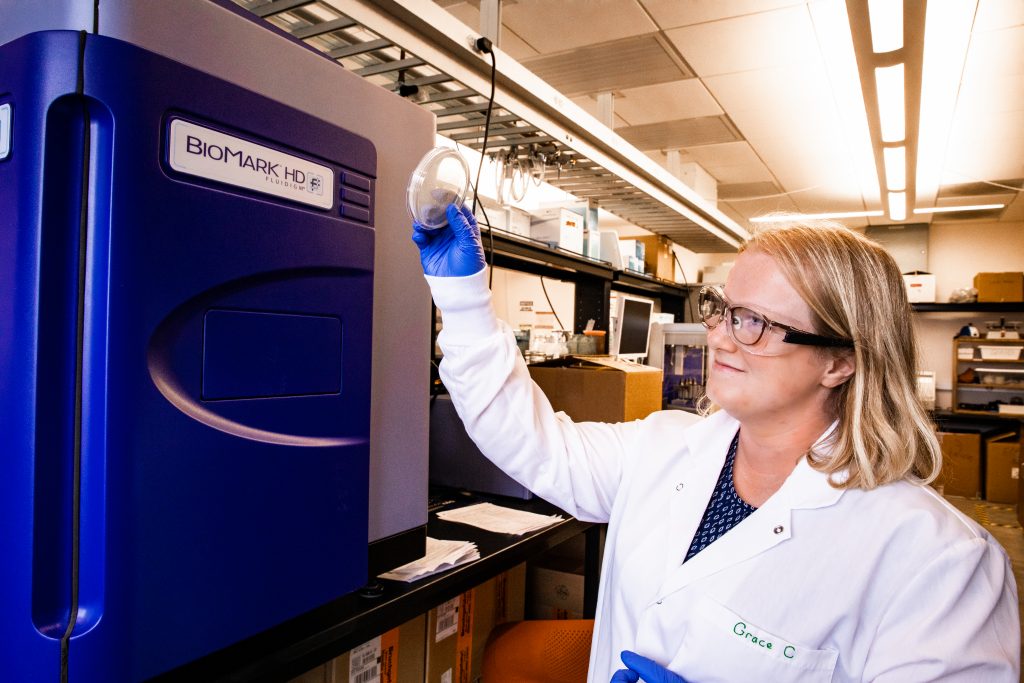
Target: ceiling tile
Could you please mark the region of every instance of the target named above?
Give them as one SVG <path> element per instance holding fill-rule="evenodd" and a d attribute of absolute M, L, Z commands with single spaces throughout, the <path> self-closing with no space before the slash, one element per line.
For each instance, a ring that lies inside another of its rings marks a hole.
<path fill-rule="evenodd" d="M 854 168 L 849 164 L 841 151 L 837 151 L 834 146 L 809 144 L 804 138 L 779 138 L 751 143 L 761 158 L 786 191 L 799 193 L 812 190 L 819 194 L 826 191 L 840 200 L 855 203 L 854 210 L 862 201 L 877 202 L 877 187 L 871 196 L 865 197 L 859 185 Z"/>
<path fill-rule="evenodd" d="M 984 79 L 999 76 L 1024 74 L 1024 25 L 1014 27 L 973 34 L 964 69 L 963 80 Z"/>
<path fill-rule="evenodd" d="M 635 0 L 557 0 L 519 0 L 502 7 L 502 20 L 505 25 L 543 55 L 656 31 L 657 27 Z"/>
<path fill-rule="evenodd" d="M 727 206 L 737 213 L 747 218 L 775 213 L 791 213 L 799 211 L 795 203 L 787 196 L 783 196 L 775 198 L 742 202 L 719 202 L 720 206 Z"/>
<path fill-rule="evenodd" d="M 664 151 L 658 150 L 648 150 L 643 153 L 664 168 L 668 169 L 668 156 Z M 684 150 L 679 150 L 680 154 L 679 160 L 681 164 L 693 162 L 696 161 Z"/>
<path fill-rule="evenodd" d="M 753 164 L 761 164 L 760 160 L 747 141 L 736 141 L 721 144 L 717 144 L 688 148 L 687 152 L 694 160 L 714 175 L 712 169 L 722 166 L 731 166 Z"/>
<path fill-rule="evenodd" d="M 595 98 L 588 96 L 571 97 L 572 102 L 579 106 L 596 119 L 600 120 L 597 102 Z M 616 112 L 614 116 L 616 129 L 621 126 L 628 125 L 626 121 Z"/>
<path fill-rule="evenodd" d="M 697 79 L 688 79 L 675 82 L 623 90 L 614 102 L 615 111 L 632 125 L 640 125 L 659 121 L 721 115 L 723 111 L 701 82 Z"/>
<path fill-rule="evenodd" d="M 640 150 L 660 149 L 689 148 L 703 145 L 734 141 L 739 138 L 734 129 L 724 117 L 701 117 L 618 128 L 616 132 Z"/>
<path fill-rule="evenodd" d="M 583 47 L 551 55 L 538 56 L 522 61 L 525 66 L 561 92 L 570 96 L 587 93 L 619 90 L 675 81 L 692 76 L 676 56 L 669 53 L 657 34 L 651 33 Z"/>
<path fill-rule="evenodd" d="M 942 180 L 944 184 L 1003 178 L 1012 178 L 1024 176 L 1024 128 L 1020 111 L 976 113 L 955 116 L 943 167 Z"/>
<path fill-rule="evenodd" d="M 980 0 L 975 18 L 974 31 L 985 31 L 1024 24 L 1024 3 L 1019 0 Z"/>
<path fill-rule="evenodd" d="M 499 45 L 500 49 L 517 61 L 523 60 L 538 54 L 538 52 L 507 27 L 503 25 Z M 473 3 L 458 0 L 454 2 L 437 2 L 451 14 L 472 29 L 479 30 L 480 26 L 480 14 L 478 1 Z"/>
<path fill-rule="evenodd" d="M 720 184 L 747 184 L 767 182 L 775 182 L 772 174 L 762 162 L 759 161 L 755 164 L 733 165 L 716 165 L 714 172 L 708 171 Z"/>
<path fill-rule="evenodd" d="M 727 112 L 744 137 L 748 139 L 787 137 L 802 135 L 819 138 L 838 132 L 838 124 L 826 75 L 820 65 L 790 65 L 753 72 L 745 72 L 706 78 L 704 82 L 710 92 Z"/>
<path fill-rule="evenodd" d="M 505 26 L 503 26 L 501 36 L 500 49 L 517 61 L 522 61 L 540 54 L 536 50 L 516 34 Z"/>
<path fill-rule="evenodd" d="M 828 186 L 801 192 L 793 192 L 789 196 L 801 212 L 808 213 L 817 213 L 851 211 L 860 211 L 879 208 L 875 206 L 866 206 L 859 194 L 852 195 L 848 194 L 844 196 L 837 193 Z"/>
<path fill-rule="evenodd" d="M 702 77 L 760 69 L 788 64 L 820 63 L 820 53 L 810 16 L 806 7 L 799 6 L 665 31 L 667 36 L 698 75 Z"/>
<path fill-rule="evenodd" d="M 639 0 L 662 29 L 667 29 L 762 12 L 788 6 L 804 4 L 804 0 Z"/>
<path fill-rule="evenodd" d="M 981 79 L 975 78 L 962 82 L 957 98 L 956 109 L 958 115 L 975 114 L 1024 110 L 1024 74 Z"/>
<path fill-rule="evenodd" d="M 1024 189 L 1024 178 L 1014 178 L 1012 179 L 1000 179 L 987 182 L 973 182 L 944 185 L 940 186 L 937 195 L 937 200 L 959 197 L 979 198 L 977 202 L 971 203 L 994 203 L 989 201 L 992 196 L 1019 192 Z M 1018 188 L 1015 190 L 1006 188 Z"/>
<path fill-rule="evenodd" d="M 773 181 L 759 181 L 757 182 L 740 182 L 720 183 L 717 188 L 719 201 L 753 200 L 757 198 L 765 198 L 778 195 L 782 192 Z"/>
<path fill-rule="evenodd" d="M 751 230 L 751 226 L 748 222 L 748 216 L 745 215 L 735 210 L 730 204 L 722 202 L 718 202 L 718 209 L 724 213 L 733 220 L 748 230 Z"/>

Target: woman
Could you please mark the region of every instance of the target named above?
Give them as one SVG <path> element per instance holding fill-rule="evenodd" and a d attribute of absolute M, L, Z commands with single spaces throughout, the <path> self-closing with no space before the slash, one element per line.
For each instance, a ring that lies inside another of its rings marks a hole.
<path fill-rule="evenodd" d="M 432 234 L 415 225 L 413 236 L 443 321 L 441 376 L 469 433 L 484 453 L 516 480 L 581 520 L 609 522 L 588 680 L 604 683 L 620 668 L 620 652 L 630 667 L 615 680 L 685 681 L 1018 681 L 1020 639 L 1016 588 L 1006 555 L 988 533 L 953 509 L 926 484 L 938 472 L 940 455 L 932 427 L 915 396 L 915 340 L 901 275 L 893 259 L 877 245 L 837 225 L 797 225 L 761 231 L 741 249 L 724 290 L 701 292 L 700 311 L 709 330 L 710 368 L 706 394 L 715 408 L 703 421 L 676 410 L 656 413 L 643 420 L 620 424 L 575 423 L 552 407 L 531 379 L 509 329 L 492 311 L 478 229 L 468 209 L 448 208 L 448 226 Z"/>

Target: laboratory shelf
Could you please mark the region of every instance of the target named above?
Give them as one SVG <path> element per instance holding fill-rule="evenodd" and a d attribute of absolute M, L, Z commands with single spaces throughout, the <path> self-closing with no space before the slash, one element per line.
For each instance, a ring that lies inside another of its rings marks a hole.
<path fill-rule="evenodd" d="M 593 200 L 598 206 L 634 224 L 664 236 L 696 252 L 733 252 L 750 233 L 687 185 L 504 52 L 494 48 L 494 101 L 485 153 L 582 199 Z M 482 150 L 492 73 L 491 56 L 477 52 L 472 43 L 481 32 L 466 26 L 432 0 L 231 0 L 268 27 L 303 43 L 349 70 L 431 111 L 437 118 L 437 132 L 468 148 Z"/>
<path fill-rule="evenodd" d="M 526 500 L 467 493 L 451 490 L 448 503 L 429 513 L 428 533 L 431 537 L 475 542 L 480 553 L 480 559 L 411 583 L 382 580 L 332 603 L 152 679 L 156 682 L 189 681 L 215 681 L 224 683 L 271 682 L 289 680 L 369 640 L 490 579 L 582 534 L 585 539 L 584 611 L 592 619 L 596 605 L 599 559 L 600 527 L 567 516 L 554 506 L 538 498 Z M 517 536 L 489 532 L 466 525 L 440 520 L 435 512 L 478 502 L 488 502 L 539 514 L 563 514 L 564 520 L 543 529 Z"/>
<path fill-rule="evenodd" d="M 922 313 L 941 312 L 974 313 L 979 312 L 1019 313 L 1024 311 L 1024 302 L 975 302 L 973 303 L 912 303 L 911 305 L 914 311 Z"/>
<path fill-rule="evenodd" d="M 575 280 L 577 275 L 591 276 L 602 279 L 611 280 L 615 272 L 610 263 L 586 257 L 571 251 L 550 246 L 546 243 L 497 229 L 491 230 L 485 225 L 481 225 L 481 234 L 485 255 L 489 255 L 492 235 L 494 244 L 494 265 L 548 277 L 566 280 Z"/>
<path fill-rule="evenodd" d="M 613 281 L 612 288 L 616 290 L 648 296 L 665 296 L 686 297 L 692 285 L 686 285 L 637 273 L 624 271 L 615 271 Z"/>

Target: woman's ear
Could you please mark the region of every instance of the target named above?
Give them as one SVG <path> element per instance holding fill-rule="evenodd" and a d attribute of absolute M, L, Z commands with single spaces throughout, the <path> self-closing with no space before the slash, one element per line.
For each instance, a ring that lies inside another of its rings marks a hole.
<path fill-rule="evenodd" d="M 856 364 L 855 356 L 852 350 L 845 350 L 837 353 L 830 354 L 823 373 L 821 381 L 822 386 L 829 388 L 834 388 L 839 386 L 846 382 L 855 374 Z"/>

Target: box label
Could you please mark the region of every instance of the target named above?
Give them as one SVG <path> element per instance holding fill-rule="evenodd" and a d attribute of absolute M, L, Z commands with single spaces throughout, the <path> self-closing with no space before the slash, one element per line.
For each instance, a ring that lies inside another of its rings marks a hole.
<path fill-rule="evenodd" d="M 9 154 L 10 150 L 12 115 L 12 108 L 10 103 L 0 105 L 0 160 L 6 159 Z"/>
<path fill-rule="evenodd" d="M 380 683 L 399 683 L 398 676 L 399 629 L 395 628 L 387 632 L 380 637 Z"/>
<path fill-rule="evenodd" d="M 456 643 L 456 649 L 457 683 L 470 683 L 472 661 L 474 608 L 475 590 L 469 590 L 461 596 L 459 627 Z"/>
<path fill-rule="evenodd" d="M 329 167 L 215 130 L 177 118 L 170 123 L 168 160 L 171 168 L 180 172 L 283 198 L 324 209 L 330 209 L 333 205 L 334 170 Z"/>
<path fill-rule="evenodd" d="M 349 666 L 349 683 L 378 683 L 381 679 L 381 638 L 377 637 L 352 649 L 350 653 Z"/>
<path fill-rule="evenodd" d="M 448 637 L 454 635 L 458 632 L 458 613 L 460 598 L 454 598 L 438 606 L 435 633 L 435 642 L 439 642 Z"/>

